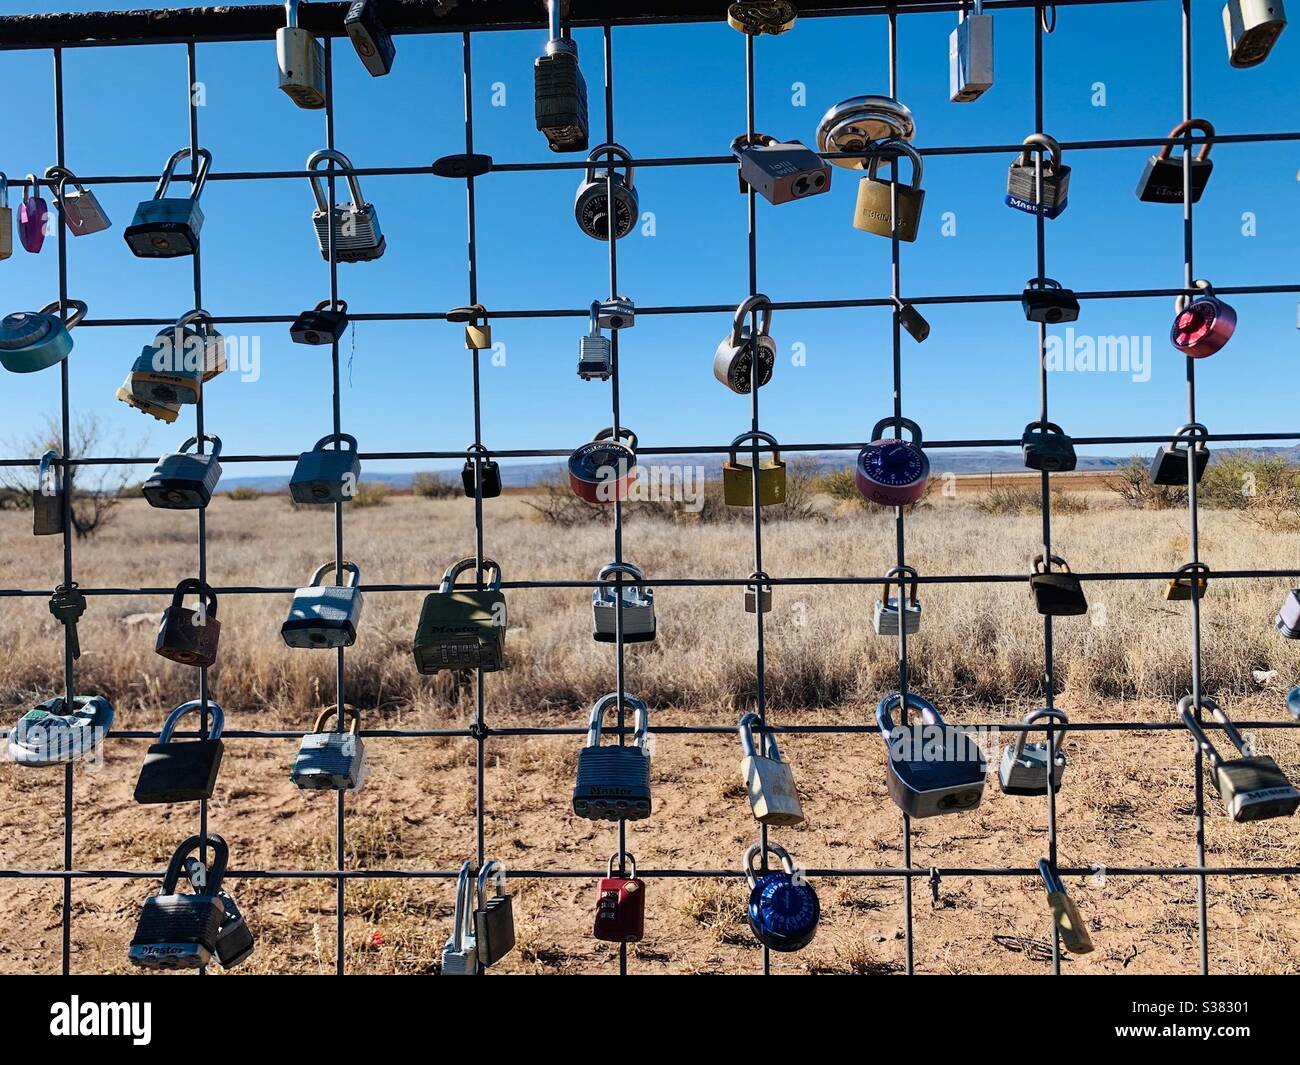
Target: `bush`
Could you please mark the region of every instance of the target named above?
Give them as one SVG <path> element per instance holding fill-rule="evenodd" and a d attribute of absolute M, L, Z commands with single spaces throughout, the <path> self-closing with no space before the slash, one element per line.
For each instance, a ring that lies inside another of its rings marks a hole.
<path fill-rule="evenodd" d="M 438 500 L 453 498 L 463 495 L 463 485 L 453 480 L 442 473 L 425 471 L 417 473 L 412 480 L 412 491 L 414 496 L 425 499 Z"/>
<path fill-rule="evenodd" d="M 974 502 L 975 508 L 982 513 L 990 515 L 1035 515 L 1040 513 L 1042 500 L 1040 488 L 1011 486 L 995 488 L 977 497 Z M 1084 512 L 1091 509 L 1087 499 L 1080 494 L 1054 487 L 1051 492 L 1051 509 L 1053 513 L 1063 514 Z"/>
<path fill-rule="evenodd" d="M 1211 460 L 1197 487 L 1197 505 L 1208 509 L 1240 511 L 1249 520 L 1268 530 L 1300 529 L 1300 470 L 1279 457 L 1260 459 L 1244 454 L 1227 454 Z M 1131 506 L 1142 509 L 1162 509 L 1188 505 L 1187 487 L 1153 485 L 1150 480 L 1147 461 L 1137 456 L 1108 480 L 1107 485 Z"/>
<path fill-rule="evenodd" d="M 254 488 L 246 486 L 242 486 L 231 490 L 227 493 L 228 498 L 234 501 L 247 501 L 256 500 L 262 498 L 263 493 Z"/>
<path fill-rule="evenodd" d="M 391 494 L 389 488 L 381 483 L 359 485 L 350 502 L 351 506 L 357 508 L 367 508 L 387 505 Z"/>

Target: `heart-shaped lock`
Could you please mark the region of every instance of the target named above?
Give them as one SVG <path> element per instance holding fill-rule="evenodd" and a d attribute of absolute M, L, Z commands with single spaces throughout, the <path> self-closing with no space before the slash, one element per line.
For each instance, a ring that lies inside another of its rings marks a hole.
<path fill-rule="evenodd" d="M 21 243 L 25 250 L 34 254 L 40 252 L 44 242 L 49 213 L 48 205 L 45 199 L 39 195 L 40 185 L 34 174 L 28 174 L 23 185 L 23 197 L 19 207 L 18 230 Z"/>

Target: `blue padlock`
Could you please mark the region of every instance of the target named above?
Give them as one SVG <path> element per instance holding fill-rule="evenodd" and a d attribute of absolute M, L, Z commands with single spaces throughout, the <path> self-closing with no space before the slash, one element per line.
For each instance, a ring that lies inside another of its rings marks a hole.
<path fill-rule="evenodd" d="M 765 848 L 755 844 L 748 848 L 743 859 L 743 868 L 750 893 L 747 909 L 747 920 L 751 930 L 760 943 L 778 952 L 795 952 L 808 945 L 814 938 L 820 917 L 820 904 L 814 889 L 795 869 L 793 860 L 785 849 L 775 844 L 767 844 Z M 779 858 L 782 869 L 759 875 L 754 867 L 754 859 L 763 849 Z"/>
<path fill-rule="evenodd" d="M 300 454 L 290 484 L 291 495 L 294 502 L 304 504 L 327 504 L 343 502 L 352 498 L 356 492 L 360 471 L 356 438 L 348 434 L 339 433 L 324 437 L 316 443 L 312 450 Z M 331 443 L 337 444 L 333 450 L 326 447 Z"/>
<path fill-rule="evenodd" d="M 124 232 L 125 239 L 134 254 L 139 257 L 175 257 L 194 254 L 198 247 L 204 216 L 198 202 L 207 178 L 212 155 L 203 147 L 197 150 L 198 164 L 190 196 L 168 198 L 166 194 L 177 162 L 191 156 L 191 149 L 187 147 L 179 150 L 168 160 L 152 198 L 138 205 L 131 224 Z"/>
<path fill-rule="evenodd" d="M 145 403 L 170 407 L 197 403 L 203 384 L 223 372 L 227 367 L 223 337 L 216 331 L 211 317 L 205 310 L 197 309 L 184 314 L 173 326 L 158 333 L 153 341 L 145 346 L 133 366 L 129 379 L 129 388 L 132 395 Z"/>
<path fill-rule="evenodd" d="M 12 372 L 19 373 L 35 372 L 63 361 L 72 349 L 73 343 L 70 332 L 85 316 L 88 307 L 83 301 L 69 299 L 64 305 L 71 311 L 65 321 L 59 314 L 61 303 L 57 301 L 48 305 L 37 312 L 15 312 L 4 317 L 0 324 L 0 364 Z"/>
<path fill-rule="evenodd" d="M 47 700 L 26 713 L 10 731 L 8 739 L 8 757 L 17 764 L 31 766 L 47 766 L 67 763 L 92 757 L 99 749 L 113 722 L 114 712 L 112 705 L 103 696 L 78 696 L 73 699 L 73 709 L 68 712 L 66 699 L 60 696 Z"/>
<path fill-rule="evenodd" d="M 192 437 L 185 441 L 178 453 L 163 456 L 142 489 L 144 496 L 151 506 L 164 509 L 201 509 L 207 506 L 221 474 L 221 467 L 218 460 L 221 450 L 221 440 L 213 434 L 204 434 L 203 439 L 212 442 L 212 451 L 206 454 L 188 453 L 189 447 L 198 445 L 198 437 Z"/>

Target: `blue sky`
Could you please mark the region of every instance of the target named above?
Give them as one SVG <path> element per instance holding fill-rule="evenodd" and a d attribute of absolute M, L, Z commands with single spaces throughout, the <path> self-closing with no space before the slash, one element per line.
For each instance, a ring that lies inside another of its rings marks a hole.
<path fill-rule="evenodd" d="M 1057 34 L 1045 40 L 1047 131 L 1061 140 L 1163 136 L 1180 118 L 1180 4 L 1159 2 L 1061 9 Z M 641 157 L 723 154 L 744 125 L 744 38 L 723 24 L 615 29 L 616 138 Z M 1036 333 L 1015 303 L 924 308 L 934 330 L 924 346 L 904 338 L 904 409 L 933 438 L 1015 437 L 1037 413 Z M 746 207 L 730 167 L 652 168 L 636 175 L 643 211 L 655 212 L 655 236 L 634 233 L 619 243 L 620 289 L 640 305 L 738 303 L 747 292 Z M 472 441 L 470 363 L 458 325 L 360 322 L 342 399 L 344 425 L 365 451 L 459 449 Z M 315 246 L 307 181 L 210 182 L 203 196 L 204 305 L 215 315 L 296 313 L 328 296 L 328 271 Z M 763 397 L 763 424 L 781 440 L 860 440 L 891 405 L 889 313 L 869 309 L 777 312 L 772 328 L 782 357 Z M 605 246 L 582 235 L 571 217 L 576 173 L 494 174 L 478 181 L 480 300 L 490 308 L 582 307 L 607 294 Z M 65 52 L 68 164 L 81 174 L 155 173 L 187 140 L 185 47 L 169 45 Z M 1140 203 L 1133 192 L 1149 150 L 1076 151 L 1069 209 L 1047 225 L 1048 274 L 1075 289 L 1174 287 L 1182 283 L 1181 209 Z M 902 250 L 903 293 L 1018 292 L 1034 272 L 1034 219 L 1002 205 L 1009 155 L 930 158 L 920 239 Z M 358 166 L 421 165 L 463 147 L 460 36 L 400 37 L 393 74 L 372 80 L 344 40 L 335 42 L 336 143 Z M 1212 182 L 1196 211 L 1197 274 L 1223 285 L 1296 283 L 1300 142 L 1217 147 Z M 623 419 L 647 446 L 723 444 L 748 427 L 748 403 L 713 380 L 710 361 L 730 314 L 643 317 L 621 343 Z M 390 245 L 383 260 L 339 267 L 341 292 L 354 311 L 443 310 L 466 302 L 464 183 L 422 176 L 365 179 Z M 484 439 L 491 448 L 575 447 L 608 422 L 609 385 L 580 381 L 574 369 L 585 318 L 497 321 L 507 364 L 483 363 Z M 953 15 L 910 15 L 899 18 L 900 97 L 915 113 L 918 146 L 1018 142 L 1033 129 L 1033 12 L 996 13 L 996 85 L 974 104 L 948 103 L 947 42 Z M 759 287 L 777 301 L 887 296 L 890 242 L 851 228 L 857 175 L 837 167 L 829 194 L 779 208 L 759 201 Z M 822 111 L 847 96 L 888 91 L 885 19 L 803 19 L 789 35 L 757 41 L 758 129 L 811 144 Z M 300 110 L 277 89 L 273 42 L 200 46 L 197 67 L 207 90 L 199 127 L 216 171 L 298 168 L 324 141 L 324 113 Z M 206 389 L 207 422 L 231 453 L 297 453 L 329 431 L 329 354 L 290 343 L 286 326 L 230 325 L 224 333 L 261 336 L 261 379 L 248 383 L 229 373 Z M 1052 416 L 1076 436 L 1163 431 L 1184 420 L 1184 360 L 1169 347 L 1170 299 L 1086 301 L 1079 332 L 1153 336 L 1153 375 L 1143 384 L 1124 374 L 1054 374 Z M 1230 296 L 1241 321 L 1228 348 L 1198 365 L 1200 416 L 1214 431 L 1295 430 L 1291 389 L 1280 387 L 1297 351 L 1295 295 Z M 137 260 L 121 236 L 148 184 L 98 187 L 114 229 L 69 241 L 70 295 L 88 302 L 91 317 L 178 316 L 192 307 L 191 260 Z M 1300 122 L 1300 30 L 1290 28 L 1262 67 L 1238 71 L 1227 64 L 1218 0 L 1194 2 L 1194 111 L 1228 134 L 1290 129 Z M 532 64 L 545 35 L 533 32 L 483 34 L 474 40 L 476 148 L 503 163 L 554 159 L 532 122 Z M 120 446 L 147 456 L 176 448 L 192 427 L 192 408 L 170 427 L 123 406 L 113 396 L 154 327 L 80 328 L 71 358 L 73 411 L 99 413 Z M 5 109 L 0 165 L 13 182 L 54 162 L 52 59 L 41 52 L 0 54 Z M 58 406 L 59 373 L 3 376 L 0 438 L 6 452 Z M 56 244 L 35 255 L 15 251 L 0 267 L 3 312 L 37 308 L 58 297 Z M 601 35 L 577 32 L 595 131 L 603 131 Z M 0 4 L 4 14 L 82 6 L 29 2 Z M 239 466 L 238 476 L 288 472 L 288 467 Z M 1256 214 L 1257 236 L 1242 236 L 1243 212 Z M 956 236 L 940 235 L 944 212 L 956 214 Z M 790 365 L 793 345 L 805 346 L 807 365 Z M 795 106 L 795 82 L 806 86 L 806 106 Z M 1107 105 L 1092 105 L 1100 81 Z"/>

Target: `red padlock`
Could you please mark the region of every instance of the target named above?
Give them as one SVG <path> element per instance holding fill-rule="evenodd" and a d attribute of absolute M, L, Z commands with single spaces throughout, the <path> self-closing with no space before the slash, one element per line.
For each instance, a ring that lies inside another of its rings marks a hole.
<path fill-rule="evenodd" d="M 600 940 L 619 943 L 640 942 L 644 933 L 644 913 L 645 909 L 644 882 L 636 876 L 635 857 L 629 853 L 624 856 L 631 870 L 631 877 L 614 876 L 614 867 L 618 854 L 611 856 L 608 865 L 608 876 L 600 881 L 594 925 L 594 937 Z"/>
<path fill-rule="evenodd" d="M 606 428 L 601 430 L 593 439 L 573 452 L 568 463 L 569 480 L 572 490 L 581 498 L 592 504 L 606 504 L 627 499 L 632 485 L 638 473 L 635 451 L 637 440 L 635 433 L 627 429 Z"/>
<path fill-rule="evenodd" d="M 21 243 L 25 250 L 31 253 L 39 253 L 44 242 L 49 211 L 47 202 L 39 195 L 40 186 L 34 174 L 28 174 L 23 186 L 23 196 L 19 209 L 18 229 Z M 26 193 L 31 186 L 31 196 Z"/>
<path fill-rule="evenodd" d="M 1179 297 L 1177 303 L 1178 313 L 1170 335 L 1173 346 L 1189 357 L 1202 358 L 1213 354 L 1222 348 L 1234 333 L 1237 319 L 1235 309 L 1215 296 L 1212 287 L 1207 281 L 1199 280 L 1194 284 L 1202 292 L 1192 297 Z"/>

